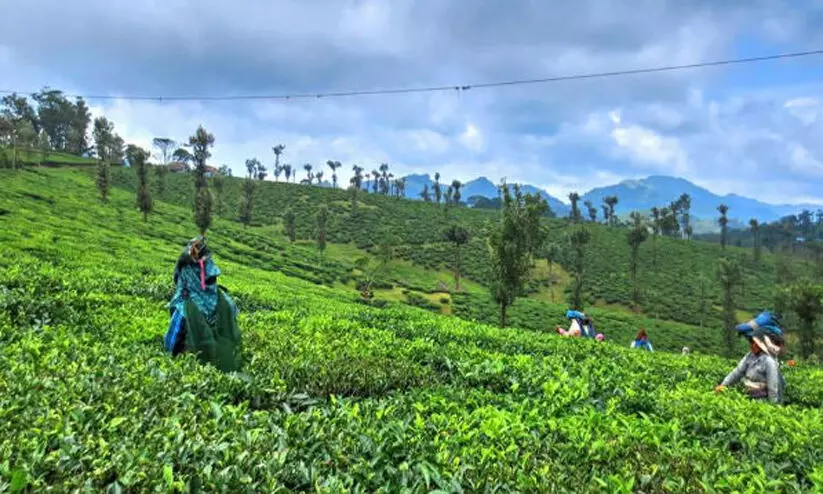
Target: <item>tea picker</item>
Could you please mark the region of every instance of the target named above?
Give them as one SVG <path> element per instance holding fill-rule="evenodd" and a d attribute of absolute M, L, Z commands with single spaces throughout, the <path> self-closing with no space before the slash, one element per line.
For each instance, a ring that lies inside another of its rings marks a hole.
<path fill-rule="evenodd" d="M 763 312 L 747 323 L 741 324 L 735 328 L 740 334 L 748 339 L 750 344 L 750 352 L 745 355 L 734 370 L 729 373 L 719 385 L 715 387 L 715 391 L 720 392 L 727 387 L 742 381 L 749 397 L 761 400 L 767 399 L 773 403 L 779 403 L 783 401 L 785 382 L 779 369 L 778 356 L 782 353 L 785 341 L 783 331 L 780 327 L 779 317 L 768 312 Z"/>
<path fill-rule="evenodd" d="M 559 326 L 555 330 L 563 336 L 576 337 L 584 337 L 595 338 L 597 337 L 592 318 L 579 311 L 573 310 L 568 310 L 566 316 L 571 322 L 569 330 L 566 330 Z M 602 341 L 603 337 L 602 336 L 597 341 Z"/>
<path fill-rule="evenodd" d="M 174 269 L 173 277 L 175 292 L 168 306 L 171 317 L 169 327 L 164 338 L 164 349 L 174 356 L 186 351 L 195 352 L 202 363 L 211 363 L 221 370 L 227 372 L 240 370 L 242 364 L 241 355 L 241 336 L 237 324 L 237 308 L 225 288 L 217 284 L 217 279 L 221 272 L 213 261 L 204 236 L 199 236 L 189 241 L 179 257 Z"/>
<path fill-rule="evenodd" d="M 647 333 L 643 327 L 638 332 L 634 341 L 631 343 L 630 348 L 634 348 L 641 349 L 646 351 L 653 352 L 654 351 L 652 346 L 648 339 Z"/>

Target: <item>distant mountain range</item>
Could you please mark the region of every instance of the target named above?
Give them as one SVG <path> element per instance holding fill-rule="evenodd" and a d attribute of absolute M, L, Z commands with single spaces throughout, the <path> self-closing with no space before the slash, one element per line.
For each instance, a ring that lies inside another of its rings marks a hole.
<path fill-rule="evenodd" d="M 729 206 L 729 215 L 732 225 L 746 225 L 750 218 L 757 218 L 760 222 L 773 221 L 785 216 L 799 212 L 804 209 L 817 210 L 820 206 L 810 204 L 792 205 L 784 204 L 780 205 L 770 204 L 735 194 L 717 195 L 682 178 L 656 175 L 637 180 L 626 180 L 614 185 L 592 189 L 581 196 L 581 210 L 585 201 L 591 201 L 598 209 L 600 216 L 600 206 L 605 196 L 617 196 L 619 201 L 615 209 L 618 215 L 625 216 L 634 211 L 648 212 L 652 207 L 664 207 L 684 193 L 689 194 L 691 201 L 691 214 L 696 222 L 696 232 L 714 229 L 714 220 L 718 215 L 717 206 L 722 203 Z M 473 196 L 495 198 L 498 194 L 496 185 L 486 177 L 480 177 L 462 184 L 460 200 L 464 201 Z M 406 177 L 405 197 L 412 199 L 419 199 L 424 186 L 428 184 L 430 190 L 434 190 L 434 180 L 427 174 L 413 174 Z M 527 193 L 537 193 L 546 199 L 554 212 L 559 216 L 569 215 L 569 205 L 536 186 L 521 183 L 521 189 Z M 441 186 L 444 190 L 449 185 L 441 182 Z"/>

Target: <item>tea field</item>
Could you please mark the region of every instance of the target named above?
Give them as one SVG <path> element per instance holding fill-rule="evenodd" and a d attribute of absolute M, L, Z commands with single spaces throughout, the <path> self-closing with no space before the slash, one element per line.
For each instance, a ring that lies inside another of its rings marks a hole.
<path fill-rule="evenodd" d="M 219 219 L 209 237 L 225 285 L 239 306 L 246 362 L 242 374 L 225 375 L 189 356 L 173 359 L 162 353 L 159 342 L 167 326 L 172 267 L 184 242 L 193 235 L 190 209 L 159 201 L 148 223 L 142 221 L 129 191 L 114 190 L 107 205 L 100 203 L 86 171 L 35 169 L 0 173 L 0 456 L 0 491 L 225 492 L 801 492 L 823 490 L 823 371 L 813 366 L 786 367 L 787 405 L 780 407 L 751 402 L 734 389 L 718 396 L 710 390 L 735 363 L 715 356 L 636 352 L 617 344 L 565 339 L 546 332 L 496 327 L 398 304 L 378 308 L 363 305 L 344 279 L 356 271 L 343 254 L 357 247 L 338 243 L 338 255 L 312 259 L 309 246 L 280 243 L 266 226 L 247 228 Z M 634 327 L 639 316 L 603 309 L 599 316 Z M 435 282 L 438 272 L 416 270 L 416 284 Z M 660 323 L 675 335 L 698 328 L 676 323 Z"/>
<path fill-rule="evenodd" d="M 457 222 L 468 229 L 472 237 L 464 252 L 464 276 L 481 284 L 486 277 L 486 249 L 483 232 L 486 224 L 497 217 L 493 211 L 464 208 L 445 208 L 432 203 L 404 200 L 360 192 L 357 214 L 351 215 L 351 195 L 349 191 L 266 181 L 258 183 L 254 222 L 273 226 L 280 233 L 283 213 L 289 208 L 295 213 L 297 238 L 306 240 L 313 239 L 316 209 L 323 203 L 330 207 L 329 240 L 339 244 L 348 244 L 376 252 L 382 241 L 393 243 L 395 255 L 432 270 L 450 270 L 454 259 L 450 245 L 442 242 L 442 230 Z M 715 262 L 720 255 L 720 246 L 714 243 L 678 240 L 660 237 L 645 242 L 640 249 L 639 275 L 642 311 L 652 317 L 708 327 L 721 325 L 721 291 L 715 280 Z M 591 224 L 591 239 L 586 252 L 586 297 L 589 306 L 631 305 L 631 286 L 628 273 L 629 253 L 625 230 Z M 740 261 L 744 281 L 738 297 L 740 308 L 752 314 L 772 305 L 775 276 L 775 256 L 765 254 L 759 264 L 754 264 L 750 250 L 730 246 L 729 253 Z M 170 174 L 160 199 L 189 208 L 194 202 L 190 176 Z M 572 255 L 566 240 L 568 225 L 567 220 L 546 218 L 545 223 L 550 232 L 550 240 L 559 246 L 556 263 L 563 269 L 571 269 Z M 220 196 L 223 217 L 236 219 L 243 180 L 228 178 Z M 128 169 L 113 170 L 114 181 L 120 187 L 134 191 L 136 182 L 133 171 Z M 549 282 L 547 277 L 530 283 L 529 290 L 532 294 L 547 293 Z M 803 262 L 795 262 L 789 266 L 798 274 L 805 269 Z M 565 284 L 557 287 L 562 294 Z"/>

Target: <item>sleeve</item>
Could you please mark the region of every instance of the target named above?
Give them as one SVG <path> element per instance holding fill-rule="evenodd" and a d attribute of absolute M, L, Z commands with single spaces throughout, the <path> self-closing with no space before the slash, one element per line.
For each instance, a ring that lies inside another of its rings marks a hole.
<path fill-rule="evenodd" d="M 653 349 L 653 348 L 652 344 L 649 342 L 647 343 L 648 347 L 648 350 L 651 352 L 655 351 Z"/>
<path fill-rule="evenodd" d="M 631 345 L 630 343 L 630 348 L 636 348 L 636 341 L 632 341 Z"/>
<path fill-rule="evenodd" d="M 721 383 L 723 386 L 727 386 L 736 384 L 743 377 L 748 366 L 748 355 L 745 355 L 739 363 L 736 368 L 729 373 L 724 379 Z"/>
<path fill-rule="evenodd" d="M 781 386 L 778 365 L 776 359 L 772 358 L 767 358 L 765 368 L 768 393 L 769 400 L 773 403 L 778 403 L 780 400 L 780 388 Z"/>

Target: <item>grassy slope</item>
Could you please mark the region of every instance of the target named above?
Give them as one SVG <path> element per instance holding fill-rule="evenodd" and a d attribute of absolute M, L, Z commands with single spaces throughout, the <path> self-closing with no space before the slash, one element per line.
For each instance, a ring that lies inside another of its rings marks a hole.
<path fill-rule="evenodd" d="M 464 270 L 467 278 L 483 283 L 486 261 L 483 239 L 483 227 L 497 217 L 493 212 L 462 209 L 444 210 L 432 204 L 361 194 L 359 215 L 350 215 L 350 192 L 279 183 L 259 183 L 254 221 L 278 226 L 285 208 L 292 207 L 297 215 L 297 233 L 300 238 L 311 239 L 314 233 L 314 213 L 318 204 L 327 203 L 331 208 L 330 237 L 332 242 L 349 243 L 364 249 L 374 249 L 374 243 L 389 234 L 400 243 L 395 249 L 396 254 L 424 267 L 440 271 L 448 270 L 453 256 L 450 246 L 441 242 L 440 232 L 449 224 L 456 221 L 466 225 L 474 237 L 464 253 Z M 720 290 L 715 280 L 714 265 L 720 254 L 719 246 L 708 243 L 655 238 L 641 246 L 640 276 L 642 297 L 641 312 L 658 319 L 670 320 L 716 328 L 721 325 Z M 587 277 L 588 305 L 599 307 L 629 307 L 628 250 L 624 230 L 610 229 L 598 225 L 591 227 L 593 235 L 587 254 Z M 740 260 L 744 273 L 744 284 L 739 293 L 739 306 L 744 316 L 771 306 L 775 275 L 773 255 L 766 255 L 760 264 L 754 265 L 747 250 L 730 248 L 729 253 Z M 170 175 L 162 200 L 189 206 L 192 195 L 190 178 Z M 566 246 L 567 223 L 562 220 L 546 221 L 550 229 L 552 240 L 561 245 L 560 266 L 567 269 L 571 263 L 571 254 Z M 224 217 L 234 218 L 240 193 L 241 180 L 231 178 L 226 185 L 221 199 Z M 533 298 L 550 300 L 548 276 L 538 276 L 528 287 Z M 133 190 L 134 180 L 131 170 L 116 170 L 115 181 L 122 187 Z M 561 268 L 555 290 L 555 300 L 562 303 L 562 291 L 568 278 Z M 483 321 L 494 322 L 497 311 L 479 313 L 473 308 L 464 306 Z M 520 318 L 533 329 L 545 329 L 545 324 L 532 324 L 537 318 Z M 701 300 L 701 285 L 705 287 L 705 300 Z M 802 271 L 803 265 L 797 262 L 794 269 Z M 433 288 L 415 287 L 426 293 Z M 701 304 L 708 310 L 700 311 Z"/>
<path fill-rule="evenodd" d="M 163 307 L 170 293 L 170 271 L 182 242 L 192 234 L 187 210 L 160 202 L 149 224 L 140 221 L 132 195 L 115 189 L 108 207 L 94 200 L 92 183 L 85 174 L 62 171 L 0 172 L 5 191 L 0 204 L 0 386 L 0 488 L 27 482 L 32 490 L 125 487 L 138 491 L 204 488 L 209 491 L 364 490 L 505 490 L 614 491 L 797 490 L 823 486 L 822 413 L 823 374 L 815 368 L 786 369 L 793 404 L 776 414 L 771 406 L 749 402 L 735 392 L 717 398 L 708 390 L 734 362 L 715 358 L 641 353 L 614 346 L 513 329 L 502 330 L 407 308 L 373 309 L 358 304 L 350 291 L 329 288 L 268 270 L 277 255 L 293 259 L 301 248 L 278 245 L 262 232 L 219 220 L 210 236 L 227 284 L 238 304 L 248 361 L 243 376 L 223 375 L 188 358 L 169 359 L 158 348 L 169 316 Z M 313 274 L 294 264 L 297 275 Z"/>
<path fill-rule="evenodd" d="M 81 165 L 96 165 L 97 159 L 78 156 L 67 153 L 52 151 L 43 154 L 39 151 L 28 149 L 19 149 L 17 158 L 20 164 L 40 164 L 72 166 Z M 12 152 L 11 148 L 0 147 L 0 162 L 7 160 L 10 166 L 12 158 Z"/>

